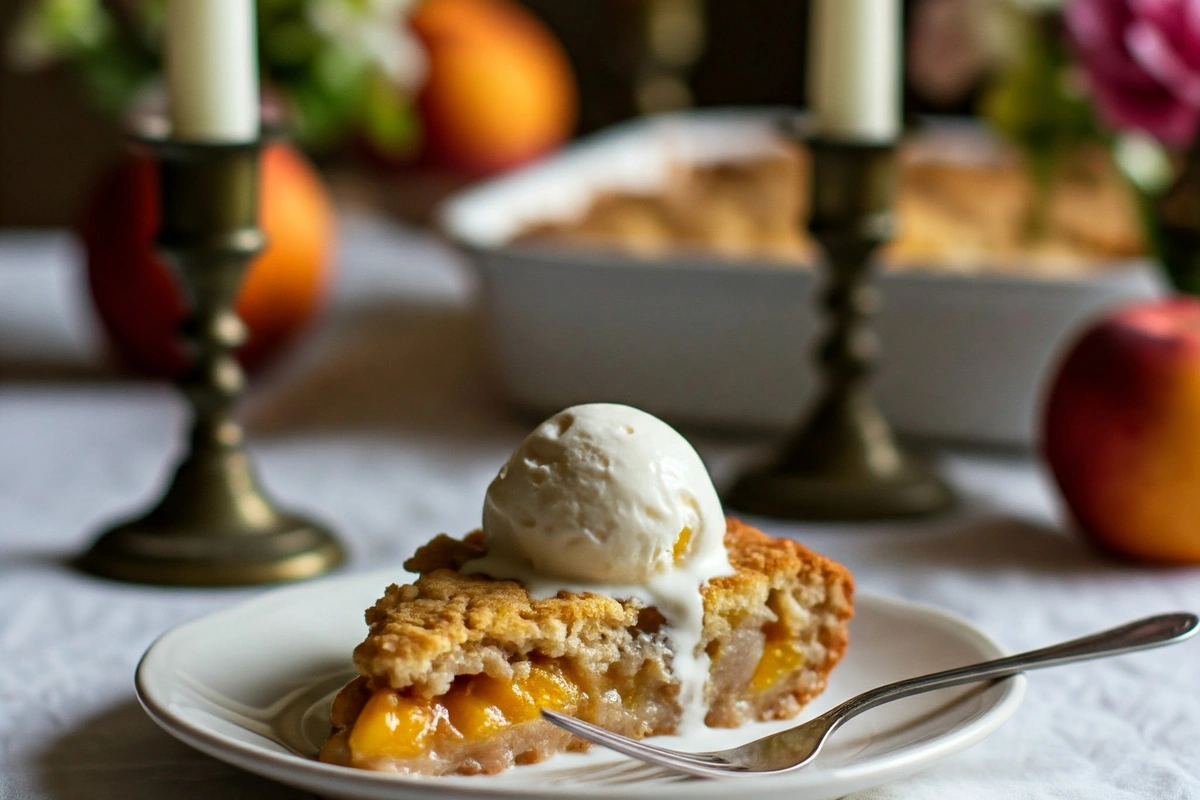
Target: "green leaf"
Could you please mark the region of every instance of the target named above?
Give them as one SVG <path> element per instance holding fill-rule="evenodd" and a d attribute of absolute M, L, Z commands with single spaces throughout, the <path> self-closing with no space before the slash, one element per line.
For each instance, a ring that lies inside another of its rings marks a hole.
<path fill-rule="evenodd" d="M 295 65 L 303 65 L 310 61 L 322 46 L 319 37 L 300 20 L 286 20 L 278 23 L 261 32 L 260 37 L 260 58 L 273 70 Z"/>
<path fill-rule="evenodd" d="M 382 74 L 374 74 L 369 81 L 360 121 L 364 135 L 372 145 L 385 154 L 396 156 L 406 156 L 415 153 L 420 145 L 421 139 L 418 118 L 410 99 L 401 92 Z"/>

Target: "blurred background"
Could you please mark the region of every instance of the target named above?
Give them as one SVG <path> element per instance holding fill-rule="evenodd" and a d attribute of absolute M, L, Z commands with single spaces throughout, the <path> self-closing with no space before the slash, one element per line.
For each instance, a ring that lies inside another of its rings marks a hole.
<path fill-rule="evenodd" d="M 690 106 L 803 105 L 807 3 L 797 0 L 756 0 L 752 14 L 737 0 L 524 0 L 514 14 L 505 3 L 431 3 L 439 9 L 418 12 L 416 3 L 381 0 L 264 0 L 259 3 L 261 48 L 265 76 L 285 102 L 300 109 L 298 141 L 329 173 L 373 173 L 380 160 L 411 170 L 420 159 L 422 128 L 428 124 L 416 102 L 423 92 L 446 93 L 424 107 L 479 102 L 507 105 L 531 85 L 544 87 L 522 110 L 534 145 L 584 134 L 643 113 Z M 151 89 L 157 64 L 161 2 L 149 0 L 0 0 L 0 27 L 5 52 L 0 77 L 0 226 L 56 226 L 74 221 L 94 179 L 119 148 L 120 117 Z M 920 42 L 908 64 L 907 111 L 976 114 L 989 79 L 996 77 L 996 45 L 983 34 L 998 23 L 988 18 L 1009 0 L 908 0 L 906 34 Z M 420 181 L 408 174 L 408 197 L 387 198 L 400 214 L 420 216 L 458 175 L 494 171 L 509 156 L 472 152 L 441 160 L 437 181 L 423 168 Z M 452 62 L 430 44 L 443 36 L 478 36 L 477 52 L 492 51 L 502 68 Z M 555 44 L 527 36 L 526 14 L 561 44 L 570 74 L 564 77 Z M 563 101 L 555 81 L 577 85 L 578 100 Z M 475 68 L 484 77 L 478 86 L 459 86 Z M 423 86 L 431 62 L 439 72 L 434 86 Z"/>
<path fill-rule="evenodd" d="M 773 430 L 788 426 L 817 382 L 796 367 L 795 347 L 822 329 L 809 303 L 816 251 L 807 232 L 809 161 L 806 146 L 781 135 L 780 119 L 805 107 L 809 2 L 797 0 L 657 0 L 256 0 L 262 115 L 289 133 L 265 148 L 260 210 L 270 246 L 249 268 L 236 304 L 250 331 L 240 356 L 254 375 L 310 332 L 334 329 L 321 318 L 372 259 L 403 266 L 376 277 L 400 281 L 420 273 L 396 237 L 427 237 L 445 266 L 467 254 L 471 306 L 491 373 L 512 405 L 534 414 L 601 397 L 632 403 L 682 424 Z M 946 440 L 1033 445 L 1046 382 L 1067 341 L 1098 312 L 1175 289 L 1200 292 L 1200 104 L 1188 41 L 1174 39 L 1184 2 L 1144 8 L 1128 0 L 904 0 L 896 34 L 903 40 L 901 64 L 862 50 L 899 79 L 905 133 L 898 144 L 897 235 L 882 253 L 880 330 L 889 357 L 878 382 L 883 405 L 903 433 Z M 38 249 L 80 306 L 64 317 L 127 374 L 170 378 L 186 363 L 175 336 L 184 298 L 154 248 L 158 203 L 154 164 L 121 138 L 166 109 L 160 73 L 165 0 L 0 0 L 0 226 L 13 231 L 1 268 L 47 282 L 53 272 L 22 248 Z"/>
<path fill-rule="evenodd" d="M 778 429 L 793 419 L 815 382 L 792 368 L 794 347 L 821 329 L 807 302 L 815 251 L 806 230 L 809 163 L 805 146 L 781 136 L 781 115 L 805 108 L 809 2 L 783 0 L 634 0 L 256 0 L 262 116 L 288 132 L 265 149 L 260 209 L 270 246 L 249 268 L 236 306 L 251 332 L 239 356 L 252 370 L 291 350 L 356 275 L 363 249 L 415 268 L 388 236 L 433 235 L 473 252 L 474 303 L 493 372 L 513 404 L 535 413 L 602 396 L 629 402 L 680 422 Z M 1168 280 L 1188 292 L 1200 289 L 1194 196 L 1200 168 L 1192 142 L 1200 117 L 1188 80 L 1171 85 L 1170 15 L 1126 11 L 1125 0 L 906 0 L 901 4 L 899 84 L 906 132 L 899 144 L 898 235 L 884 253 L 882 333 L 890 356 L 880 387 L 885 406 L 905 433 L 1027 446 L 1033 441 L 1037 401 L 1056 354 L 1081 323 L 1117 302 L 1156 296 Z M 0 0 L 0 228 L 45 231 L 45 239 L 10 237 L 4 268 L 46 281 L 52 273 L 21 247 L 33 247 L 73 281 L 71 323 L 129 374 L 169 378 L 186 363 L 175 337 L 184 298 L 154 248 L 158 208 L 154 164 L 121 137 L 165 111 L 160 57 L 165 0 Z M 1141 65 L 1124 43 L 1122 26 L 1143 27 L 1164 58 Z M 559 315 L 581 292 L 591 293 L 591 314 Z M 650 269 L 665 262 L 680 266 L 671 289 Z M 723 393 L 705 389 L 712 369 L 727 377 Z M 731 275 L 720 291 L 710 281 L 715 267 Z M 632 335 L 655 346 L 629 356 Z M 543 263 L 556 269 L 508 282 Z M 638 282 L 621 290 L 622 273 Z"/>

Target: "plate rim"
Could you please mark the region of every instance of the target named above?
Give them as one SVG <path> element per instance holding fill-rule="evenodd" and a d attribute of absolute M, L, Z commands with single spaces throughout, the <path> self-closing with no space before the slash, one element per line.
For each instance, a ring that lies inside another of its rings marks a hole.
<path fill-rule="evenodd" d="M 480 776 L 440 776 L 435 779 L 357 770 L 323 763 L 289 752 L 273 752 L 218 733 L 172 712 L 165 698 L 156 697 L 150 672 L 174 639 L 186 635 L 189 629 L 224 616 L 244 613 L 249 606 L 279 600 L 292 593 L 304 594 L 328 585 L 384 580 L 385 584 L 400 580 L 409 573 L 392 568 L 335 576 L 271 590 L 174 625 L 155 638 L 139 660 L 135 674 L 135 696 L 146 714 L 168 734 L 200 752 L 257 775 L 310 791 L 317 782 L 336 791 L 357 790 L 372 798 L 389 787 L 415 794 L 428 791 L 443 797 L 561 797 L 561 787 L 537 793 L 536 786 L 516 784 L 480 785 Z M 654 785 L 653 794 L 659 797 L 722 796 L 732 780 L 741 788 L 768 791 L 819 787 L 825 784 L 846 785 L 851 792 L 895 780 L 978 743 L 1008 721 L 1021 705 L 1027 687 L 1024 673 L 1003 680 L 1004 693 L 980 717 L 946 734 L 901 752 L 872 758 L 863 764 L 835 767 L 816 773 L 825 779 L 800 786 L 779 783 L 784 776 L 742 776 L 706 781 Z M 924 618 L 968 638 L 993 657 L 1008 655 L 1008 651 L 967 619 L 942 607 L 857 589 L 854 603 L 876 605 Z M 573 797 L 613 797 L 616 785 L 572 785 Z M 310 779 L 303 782 L 292 779 L 293 775 Z M 804 772 L 791 773 L 793 780 Z"/>

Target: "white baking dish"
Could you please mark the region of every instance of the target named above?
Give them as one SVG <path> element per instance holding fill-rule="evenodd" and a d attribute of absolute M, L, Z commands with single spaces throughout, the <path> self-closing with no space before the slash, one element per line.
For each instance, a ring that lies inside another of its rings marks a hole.
<path fill-rule="evenodd" d="M 584 141 L 545 161 L 453 196 L 442 211 L 443 232 L 473 254 L 480 271 L 487 343 L 496 371 L 513 403 L 544 414 L 574 403 L 601 400 L 630 403 L 677 422 L 731 427 L 776 428 L 793 423 L 815 389 L 811 355 L 820 327 L 813 300 L 817 276 L 809 270 L 688 255 L 650 261 L 614 253 L 565 251 L 509 244 L 529 223 L 579 216 L 599 189 L 654 188 L 664 183 L 672 162 L 722 160 L 764 153 L 779 146 L 773 131 L 778 112 L 718 111 L 663 116 L 626 124 Z M 914 272 L 889 273 L 878 278 L 885 304 L 876 321 L 885 354 L 878 380 L 878 395 L 896 428 L 909 434 L 1001 444 L 1029 444 L 1033 439 L 1040 389 L 1064 340 L 1086 319 L 1121 302 L 1160 294 L 1163 286 L 1148 264 L 1131 262 L 1079 279 L 1031 279 L 996 273 L 970 276 Z"/>

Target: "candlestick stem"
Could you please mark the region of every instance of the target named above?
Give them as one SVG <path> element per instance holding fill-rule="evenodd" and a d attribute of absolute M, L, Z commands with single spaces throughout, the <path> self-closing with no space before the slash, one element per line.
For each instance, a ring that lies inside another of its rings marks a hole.
<path fill-rule="evenodd" d="M 830 326 L 816 353 L 824 383 L 814 408 L 771 466 L 747 475 L 735 484 L 729 499 L 732 505 L 749 512 L 792 519 L 870 519 L 927 514 L 948 507 L 954 498 L 945 484 L 902 451 L 869 389 L 869 379 L 877 361 L 878 345 L 868 322 L 880 303 L 871 279 L 871 261 L 877 248 L 892 237 L 895 160 L 893 146 L 818 140 L 810 142 L 813 164 L 811 231 L 824 250 L 829 281 L 821 302 Z"/>

